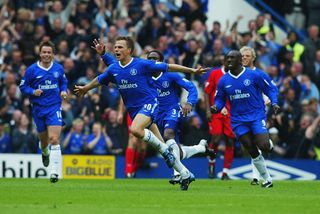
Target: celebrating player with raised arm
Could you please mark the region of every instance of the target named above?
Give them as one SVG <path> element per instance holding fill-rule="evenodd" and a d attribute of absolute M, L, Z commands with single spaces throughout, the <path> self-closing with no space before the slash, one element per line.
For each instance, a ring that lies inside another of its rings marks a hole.
<path fill-rule="evenodd" d="M 266 167 L 264 157 L 259 153 L 258 148 L 265 152 L 269 152 L 272 150 L 272 146 L 269 142 L 269 137 L 266 125 L 266 117 L 264 101 L 263 102 L 262 93 L 266 94 L 269 97 L 274 113 L 277 113 L 279 109 L 277 102 L 278 91 L 276 87 L 269 78 L 242 66 L 242 57 L 239 51 L 233 51 L 228 52 L 226 59 L 229 72 L 222 77 L 219 82 L 214 104 L 211 108 L 212 113 L 217 113 L 224 107 L 227 99 L 230 103 L 231 123 L 234 133 L 249 153 L 255 166 L 264 180 L 261 187 L 268 188 L 273 186 L 271 177 Z"/>
<path fill-rule="evenodd" d="M 61 168 L 62 161 L 61 152 L 59 141 L 63 123 L 61 110 L 62 99 L 67 99 L 67 80 L 65 76 L 63 67 L 58 63 L 53 61 L 54 57 L 54 44 L 51 42 L 42 42 L 40 45 L 40 60 L 28 67 L 20 84 L 20 89 L 22 93 L 28 95 L 32 106 L 32 116 L 36 125 L 40 141 L 40 145 L 42 152 L 42 161 L 44 166 L 47 167 L 51 161 L 52 166 L 50 174 L 50 180 L 53 184 L 58 181 L 58 175 Z M 49 144 L 51 144 L 51 153 L 49 149 Z"/>
<path fill-rule="evenodd" d="M 190 182 L 191 174 L 182 164 L 179 159 L 172 154 L 163 140 L 157 126 L 153 121 L 155 119 L 158 110 L 157 91 L 152 82 L 152 74 L 156 72 L 175 71 L 190 73 L 202 73 L 208 70 L 203 68 L 195 69 L 175 64 L 171 64 L 161 63 L 150 60 L 141 59 L 131 57 L 134 50 L 134 43 L 131 37 L 118 37 L 114 46 L 114 53 L 118 61 L 118 62 L 110 65 L 105 72 L 97 77 L 85 86 L 75 86 L 75 93 L 80 96 L 82 96 L 92 89 L 102 84 L 108 84 L 111 82 L 117 85 L 127 110 L 133 120 L 131 128 L 132 134 L 138 138 L 142 139 L 156 148 L 161 153 L 169 167 L 174 167 L 177 171 L 181 173 L 182 180 L 181 183 L 181 190 L 187 190 Z M 102 44 L 96 43 L 97 46 Z"/>

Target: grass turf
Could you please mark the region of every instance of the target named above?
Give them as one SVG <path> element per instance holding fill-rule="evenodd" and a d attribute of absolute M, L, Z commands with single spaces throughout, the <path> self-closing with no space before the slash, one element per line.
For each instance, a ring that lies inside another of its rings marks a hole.
<path fill-rule="evenodd" d="M 51 184 L 47 179 L 0 179 L 0 214 L 29 213 L 87 213 L 91 214 L 108 213 L 116 213 L 141 214 L 148 213 L 152 214 L 159 213 L 163 214 L 210 213 L 232 213 L 236 214 L 263 213 L 291 213 L 301 213 L 305 214 L 312 213 L 319 213 L 320 207 L 320 181 L 274 181 L 274 188 L 268 189 L 264 189 L 258 186 L 251 186 L 248 180 L 235 181 L 227 181 L 200 179 L 191 184 L 188 191 L 180 191 L 179 185 L 172 186 L 165 179 L 127 179 L 105 180 L 61 180 L 55 184 Z"/>

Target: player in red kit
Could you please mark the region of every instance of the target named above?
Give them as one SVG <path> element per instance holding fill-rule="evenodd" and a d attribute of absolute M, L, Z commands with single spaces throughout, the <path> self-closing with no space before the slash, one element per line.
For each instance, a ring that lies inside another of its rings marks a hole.
<path fill-rule="evenodd" d="M 209 122 L 209 131 L 211 135 L 211 140 L 209 144 L 209 148 L 217 152 L 219 143 L 224 136 L 225 138 L 225 143 L 224 164 L 221 179 L 226 180 L 230 179 L 228 175 L 228 172 L 231 166 L 233 160 L 235 136 L 232 130 L 230 122 L 230 105 L 228 101 L 225 108 L 223 108 L 220 113 L 216 114 L 211 114 L 210 110 L 210 106 L 214 104 L 214 98 L 216 91 L 219 79 L 224 75 L 226 70 L 224 65 L 221 68 L 215 69 L 211 72 L 205 85 L 204 91 L 205 91 L 206 112 L 207 118 Z M 209 169 L 208 174 L 209 178 L 215 178 L 215 163 L 216 159 L 215 155 L 212 155 L 208 157 L 209 159 Z"/>

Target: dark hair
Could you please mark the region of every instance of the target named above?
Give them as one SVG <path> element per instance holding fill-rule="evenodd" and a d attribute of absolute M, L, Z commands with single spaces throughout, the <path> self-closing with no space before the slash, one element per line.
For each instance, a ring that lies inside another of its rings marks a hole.
<path fill-rule="evenodd" d="M 51 47 L 54 54 L 55 52 L 55 48 L 54 44 L 50 41 L 44 41 L 40 43 L 39 48 L 40 53 L 42 48 L 42 47 L 47 46 Z"/>
<path fill-rule="evenodd" d="M 160 51 L 156 50 L 152 50 L 148 52 L 147 55 L 147 59 L 148 57 L 151 53 L 157 53 L 159 56 L 159 61 L 163 62 L 164 60 L 164 56 Z"/>
<path fill-rule="evenodd" d="M 134 41 L 131 37 L 125 36 L 119 36 L 121 37 L 117 37 L 116 41 L 122 40 L 126 41 L 127 47 L 132 50 L 131 51 L 130 53 L 133 54 L 134 50 Z"/>
<path fill-rule="evenodd" d="M 217 26 L 221 27 L 221 25 L 219 21 L 214 21 L 213 24 L 215 25 L 219 25 Z"/>

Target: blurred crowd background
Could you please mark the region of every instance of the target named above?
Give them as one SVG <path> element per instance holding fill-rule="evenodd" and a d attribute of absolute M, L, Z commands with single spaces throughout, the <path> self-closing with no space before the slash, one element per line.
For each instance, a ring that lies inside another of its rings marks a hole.
<path fill-rule="evenodd" d="M 208 0 L 184 0 L 177 4 L 171 0 L 58 0 L 53 1 L 35 0 L 0 0 L 0 148 L 0 153 L 35 153 L 39 152 L 35 128 L 30 113 L 30 103 L 27 97 L 22 96 L 18 88 L 26 67 L 38 60 L 38 44 L 42 41 L 51 40 L 56 45 L 55 60 L 62 64 L 69 82 L 69 93 L 68 102 L 63 102 L 63 117 L 66 124 L 62 136 L 61 143 L 64 154 L 94 154 L 94 150 L 87 147 L 88 139 L 98 135 L 109 136 L 107 154 L 123 155 L 128 141 L 127 123 L 117 124 L 117 108 L 119 100 L 119 91 L 112 85 L 104 86 L 92 91 L 81 100 L 72 93 L 75 84 L 84 85 L 106 69 L 100 58 L 91 47 L 93 39 L 102 38 L 110 52 L 117 36 L 132 36 L 135 40 L 135 56 L 143 58 L 150 49 L 158 49 L 164 54 L 166 62 L 180 64 L 191 67 L 201 66 L 214 68 L 221 66 L 225 55 L 228 51 L 246 46 L 254 48 L 257 54 L 256 66 L 264 70 L 276 83 L 280 92 L 279 101 L 281 112 L 275 116 L 267 109 L 269 133 L 276 146 L 270 158 L 320 159 L 320 107 L 319 103 L 320 75 L 320 42 L 319 37 L 320 15 L 320 1 L 315 0 L 295 1 L 297 0 L 268 1 L 270 6 L 303 34 L 303 38 L 294 31 L 287 30 L 287 37 L 279 40 L 274 32 L 275 23 L 270 13 L 261 13 L 255 17 L 250 17 L 246 30 L 239 32 L 237 26 L 247 13 L 237 14 L 229 19 L 237 21 L 222 23 L 217 21 L 207 24 Z M 209 138 L 203 92 L 203 87 L 208 74 L 203 75 L 185 75 L 197 86 L 199 93 L 198 104 L 189 117 L 183 119 L 180 143 L 187 145 L 197 144 L 202 138 Z M 246 156 L 238 142 L 235 157 Z M 81 147 L 73 148 L 73 141 L 81 142 Z M 222 140 L 219 150 L 223 153 L 224 145 Z M 186 98 L 185 92 L 181 91 L 182 101 Z M 149 155 L 155 155 L 154 151 L 150 148 Z"/>

